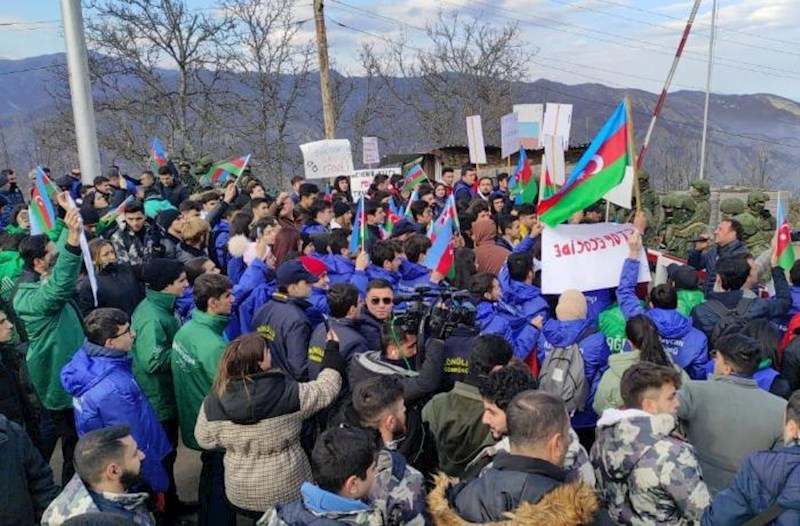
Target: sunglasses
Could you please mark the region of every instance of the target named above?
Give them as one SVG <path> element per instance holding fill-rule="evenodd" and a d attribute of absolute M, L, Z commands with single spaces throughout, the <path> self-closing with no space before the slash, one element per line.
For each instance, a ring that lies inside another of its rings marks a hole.
<path fill-rule="evenodd" d="M 381 298 L 371 298 L 369 302 L 373 305 L 377 305 L 381 303 L 381 301 L 384 305 L 388 305 L 393 303 L 393 298 L 389 297 L 385 297 Z"/>

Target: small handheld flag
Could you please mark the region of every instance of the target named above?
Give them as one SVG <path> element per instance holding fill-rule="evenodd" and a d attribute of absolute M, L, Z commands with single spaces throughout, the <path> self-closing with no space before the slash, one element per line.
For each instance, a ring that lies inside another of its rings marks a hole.
<path fill-rule="evenodd" d="M 244 170 L 249 162 L 250 155 L 241 157 L 218 163 L 212 166 L 203 178 L 206 181 L 212 184 L 225 182 L 231 174 L 238 178 Z"/>
<path fill-rule="evenodd" d="M 777 214 L 777 232 L 776 253 L 778 257 L 778 266 L 790 272 L 795 262 L 795 256 L 793 246 L 791 240 L 791 230 L 784 209 L 783 204 L 779 199 Z"/>
<path fill-rule="evenodd" d="M 37 167 L 37 174 L 32 193 L 32 199 L 29 206 L 30 230 L 32 235 L 46 234 L 54 227 L 57 219 L 55 208 L 52 201 L 52 197 L 57 193 L 57 189 L 40 167 Z"/>
<path fill-rule="evenodd" d="M 432 245 L 422 263 L 425 266 L 436 271 L 442 275 L 447 277 L 453 267 L 454 257 L 453 234 L 453 222 L 452 218 L 448 217 L 437 233 L 432 241 Z"/>
<path fill-rule="evenodd" d="M 124 212 L 125 208 L 130 202 L 134 200 L 134 195 L 129 195 L 118 207 L 110 211 L 103 216 L 101 220 L 105 221 L 109 221 L 119 216 Z"/>
<path fill-rule="evenodd" d="M 421 166 L 417 163 L 407 171 L 401 186 L 401 192 L 406 191 L 410 191 L 420 184 L 424 181 L 428 180 L 428 178 Z"/>
<path fill-rule="evenodd" d="M 413 220 L 413 216 L 411 210 L 412 204 L 419 200 L 419 196 L 416 188 L 412 193 L 406 206 L 404 214 L 405 217 L 410 220 Z"/>
<path fill-rule="evenodd" d="M 150 154 L 150 165 L 153 172 L 158 173 L 159 168 L 167 164 L 168 160 L 161 141 L 156 137 L 154 137 L 152 142 Z"/>
<path fill-rule="evenodd" d="M 514 188 L 515 202 L 517 205 L 521 204 L 532 203 L 535 199 L 537 192 L 537 186 L 532 176 L 532 171 L 530 163 L 524 148 L 520 148 L 518 162 L 511 179 L 514 183 Z M 509 183 L 509 187 L 513 186 Z"/>
<path fill-rule="evenodd" d="M 359 201 L 354 221 L 349 250 L 351 254 L 355 254 L 360 246 L 363 247 L 365 246 L 367 232 L 366 228 L 365 205 L 364 195 L 363 194 Z"/>

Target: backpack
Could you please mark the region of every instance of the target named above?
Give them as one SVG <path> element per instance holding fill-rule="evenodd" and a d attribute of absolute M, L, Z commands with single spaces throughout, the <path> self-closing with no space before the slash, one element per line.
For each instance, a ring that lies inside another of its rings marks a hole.
<path fill-rule="evenodd" d="M 741 298 L 734 309 L 728 309 L 720 300 L 712 299 L 707 301 L 708 308 L 720 318 L 715 325 L 709 338 L 709 348 L 717 343 L 717 341 L 724 336 L 740 333 L 744 330 L 749 321 L 746 315 L 753 301 L 751 298 Z"/>
<path fill-rule="evenodd" d="M 546 357 L 541 367 L 539 378 L 539 389 L 561 397 L 565 404 L 568 413 L 572 414 L 577 411 L 584 411 L 589 392 L 589 386 L 585 373 L 583 356 L 579 346 L 582 341 L 595 332 L 594 327 L 588 327 L 569 347 L 555 347 Z"/>

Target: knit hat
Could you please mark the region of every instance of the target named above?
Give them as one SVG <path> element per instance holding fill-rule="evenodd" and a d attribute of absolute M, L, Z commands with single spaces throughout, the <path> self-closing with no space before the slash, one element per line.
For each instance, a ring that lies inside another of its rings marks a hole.
<path fill-rule="evenodd" d="M 559 321 L 569 321 L 586 319 L 588 314 L 587 302 L 583 293 L 576 289 L 570 289 L 565 291 L 560 295 L 556 310 L 556 315 Z"/>
<path fill-rule="evenodd" d="M 340 217 L 346 213 L 352 210 L 349 204 L 345 202 L 337 200 L 333 204 L 333 213 L 334 217 Z"/>
<path fill-rule="evenodd" d="M 667 275 L 670 280 L 674 281 L 676 290 L 692 290 L 697 289 L 699 282 L 696 269 L 688 265 L 683 265 L 676 263 L 672 263 L 667 268 Z"/>
<path fill-rule="evenodd" d="M 80 207 L 80 213 L 83 224 L 88 226 L 99 224 L 100 216 L 98 209 L 88 207 Z"/>
<path fill-rule="evenodd" d="M 301 256 L 296 259 L 301 262 L 308 272 L 318 277 L 324 273 L 328 271 L 327 265 L 320 259 L 309 256 Z"/>
<path fill-rule="evenodd" d="M 167 209 L 163 210 L 156 215 L 156 223 L 162 228 L 166 231 L 171 225 L 180 215 L 180 211 L 173 209 Z"/>
<path fill-rule="evenodd" d="M 184 272 L 184 264 L 177 260 L 164 258 L 156 258 L 141 266 L 141 280 L 145 282 L 150 289 L 156 291 L 161 291 L 179 278 L 181 273 Z"/>

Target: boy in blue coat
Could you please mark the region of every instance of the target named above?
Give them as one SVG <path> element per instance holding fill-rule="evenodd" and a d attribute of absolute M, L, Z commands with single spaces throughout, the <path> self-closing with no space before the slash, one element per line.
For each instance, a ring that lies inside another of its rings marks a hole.
<path fill-rule="evenodd" d="M 399 272 L 403 259 L 403 250 L 399 242 L 392 240 L 382 240 L 375 243 L 369 251 L 369 258 L 371 262 L 367 264 L 362 258 L 356 260 L 356 269 L 352 278 L 352 283 L 358 288 L 362 295 L 366 295 L 368 282 L 379 279 L 389 282 L 394 290 L 398 287 L 401 277 Z"/>

